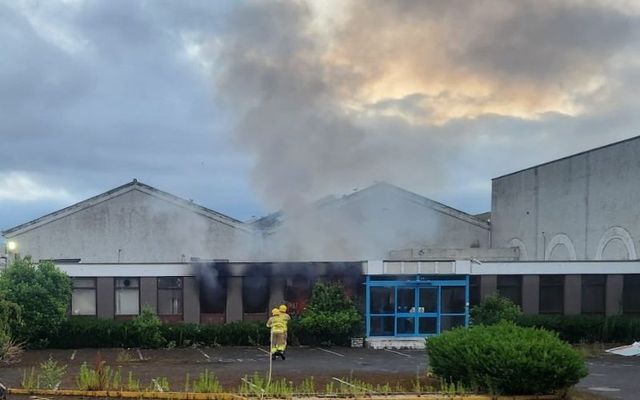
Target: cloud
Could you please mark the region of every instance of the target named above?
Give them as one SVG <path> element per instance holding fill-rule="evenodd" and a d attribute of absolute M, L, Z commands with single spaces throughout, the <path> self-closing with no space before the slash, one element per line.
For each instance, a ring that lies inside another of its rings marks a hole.
<path fill-rule="evenodd" d="M 15 171 L 7 173 L 0 173 L 0 202 L 10 201 L 17 202 L 52 201 L 58 202 L 65 201 L 73 201 L 73 198 L 69 192 L 63 188 L 55 187 L 50 187 L 36 180 L 32 177 L 22 172 Z"/>
<path fill-rule="evenodd" d="M 580 148 L 580 142 L 601 144 L 626 134 L 620 131 L 580 129 L 586 121 L 610 120 L 609 116 L 598 112 L 622 99 L 611 97 L 619 84 L 617 70 L 629 54 L 637 54 L 638 16 L 603 2 L 494 1 L 470 3 L 456 0 L 423 2 L 351 1 L 342 6 L 335 19 L 309 2 L 248 2 L 234 9 L 222 34 L 217 37 L 211 55 L 216 95 L 225 99 L 226 110 L 236 122 L 234 133 L 241 147 L 256 156 L 253 183 L 270 207 L 284 207 L 383 179 L 428 195 L 450 199 L 462 187 L 502 172 L 503 168 L 521 168 L 528 159 L 533 164 Z M 473 185 L 476 202 L 488 207 L 488 186 Z M 625 113 L 625 121 L 633 127 L 638 119 Z M 626 102 L 632 92 L 624 88 L 622 96 Z M 332 22 L 320 30 L 318 20 Z"/>

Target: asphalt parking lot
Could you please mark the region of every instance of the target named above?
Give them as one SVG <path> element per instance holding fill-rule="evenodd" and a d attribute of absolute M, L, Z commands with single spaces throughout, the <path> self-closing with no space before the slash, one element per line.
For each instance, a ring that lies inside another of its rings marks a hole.
<path fill-rule="evenodd" d="M 192 378 L 206 370 L 213 372 L 226 389 L 235 390 L 241 383 L 241 379 L 246 375 L 267 373 L 269 366 L 268 347 L 251 347 L 189 348 L 173 349 L 128 349 L 35 350 L 24 353 L 21 363 L 0 368 L 0 381 L 11 387 L 19 387 L 25 370 L 29 370 L 51 357 L 60 364 L 67 365 L 67 372 L 61 387 L 75 388 L 75 378 L 81 365 L 86 362 L 90 366 L 95 365 L 97 354 L 110 366 L 121 369 L 123 378 L 130 372 L 145 385 L 153 378 L 166 377 L 175 390 L 182 390 L 187 373 Z M 398 384 L 410 390 L 418 376 L 424 385 L 430 383 L 425 376 L 428 364 L 424 350 L 381 350 L 346 348 L 289 347 L 285 362 L 279 359 L 273 362 L 273 375 L 275 379 L 285 378 L 297 384 L 306 378 L 313 377 L 319 387 L 335 378 L 351 377 L 375 384 L 389 383 L 394 387 Z M 626 357 L 604 354 L 588 360 L 589 375 L 578 384 L 578 388 L 608 399 L 634 400 L 640 398 L 640 357 Z"/>
<path fill-rule="evenodd" d="M 588 359 L 589 375 L 580 382 L 577 387 L 602 396 L 607 398 L 614 399 L 635 400 L 640 398 L 640 356 L 626 357 L 615 355 L 605 354 L 600 357 Z"/>
<path fill-rule="evenodd" d="M 124 377 L 130 372 L 143 383 L 159 377 L 166 377 L 174 388 L 183 389 L 186 374 L 193 378 L 206 369 L 216 375 L 225 388 L 234 389 L 240 385 L 242 377 L 256 373 L 264 374 L 268 371 L 270 358 L 268 347 L 254 347 L 193 348 L 179 349 L 133 349 L 126 351 L 119 349 L 38 350 L 26 352 L 20 363 L 7 367 L 0 368 L 0 380 L 11 387 L 19 387 L 24 371 L 36 367 L 49 357 L 67 366 L 67 373 L 60 387 L 75 388 L 75 377 L 84 361 L 90 366 L 95 365 L 97 352 L 109 366 L 120 368 Z M 377 384 L 389 383 L 395 385 L 399 383 L 409 390 L 417 376 L 424 377 L 427 366 L 425 351 L 412 350 L 383 350 L 340 348 L 291 347 L 286 352 L 286 361 L 278 360 L 273 361 L 273 378 L 285 378 L 297 384 L 312 375 L 319 386 L 335 378 L 351 377 Z"/>

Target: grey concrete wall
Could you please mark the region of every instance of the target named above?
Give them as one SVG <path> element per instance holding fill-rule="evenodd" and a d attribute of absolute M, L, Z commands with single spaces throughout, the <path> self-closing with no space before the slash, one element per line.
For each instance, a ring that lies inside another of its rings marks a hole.
<path fill-rule="evenodd" d="M 581 294 L 582 288 L 582 282 L 581 275 L 565 275 L 564 302 L 564 314 L 569 315 L 574 315 L 582 313 L 582 304 L 581 302 L 582 298 Z"/>
<path fill-rule="evenodd" d="M 140 280 L 140 297 L 141 307 L 145 306 L 149 306 L 153 311 L 157 313 L 157 277 L 141 277 Z"/>
<path fill-rule="evenodd" d="M 105 319 L 113 319 L 115 312 L 115 304 L 114 281 L 114 277 L 99 277 L 96 281 L 97 305 L 96 303 L 97 311 L 97 317 Z"/>
<path fill-rule="evenodd" d="M 606 298 L 605 305 L 606 315 L 617 315 L 622 313 L 623 289 L 623 275 L 608 275 L 606 285 Z"/>
<path fill-rule="evenodd" d="M 183 320 L 187 323 L 200 323 L 200 309 L 199 288 L 196 279 L 193 277 L 184 277 L 183 308 Z"/>
<path fill-rule="evenodd" d="M 227 284 L 227 293 L 226 316 L 226 322 L 241 321 L 243 318 L 242 278 L 243 277 L 228 277 Z"/>
<path fill-rule="evenodd" d="M 539 275 L 524 275 L 522 279 L 522 303 L 522 310 L 524 314 L 539 314 Z"/>
<path fill-rule="evenodd" d="M 526 248 L 528 259 L 534 260 L 571 258 L 572 246 L 576 259 L 629 259 L 629 248 L 633 248 L 637 256 L 640 237 L 640 192 L 637 188 L 637 183 L 640 179 L 640 165 L 637 161 L 640 153 L 640 138 L 632 140 L 553 162 L 492 180 L 492 247 L 503 247 L 512 245 L 514 240 L 522 242 Z"/>
<path fill-rule="evenodd" d="M 82 262 L 174 262 L 189 261 L 192 256 L 207 259 L 242 258 L 247 256 L 246 233 L 232 226 L 197 213 L 191 209 L 167 201 L 139 190 L 132 190 L 123 194 L 13 237 L 18 244 L 21 255 L 30 255 L 35 259 L 50 259 L 81 258 Z"/>

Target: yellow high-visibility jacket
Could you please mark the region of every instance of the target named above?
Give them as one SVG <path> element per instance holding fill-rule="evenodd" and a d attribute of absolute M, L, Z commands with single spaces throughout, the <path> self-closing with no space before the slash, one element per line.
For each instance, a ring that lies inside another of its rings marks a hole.
<path fill-rule="evenodd" d="M 284 319 L 279 315 L 278 316 L 274 316 L 270 317 L 266 324 L 267 327 L 271 328 L 271 332 L 274 333 L 284 333 L 286 330 L 286 323 Z"/>
<path fill-rule="evenodd" d="M 290 316 L 286 313 L 282 313 L 278 316 L 282 318 L 284 325 L 284 330 L 285 332 L 288 331 L 288 323 L 290 319 Z"/>

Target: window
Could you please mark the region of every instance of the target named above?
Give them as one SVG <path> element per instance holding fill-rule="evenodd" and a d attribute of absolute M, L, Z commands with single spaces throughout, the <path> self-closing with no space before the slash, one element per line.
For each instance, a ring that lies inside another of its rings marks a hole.
<path fill-rule="evenodd" d="M 539 305 L 539 314 L 563 314 L 564 310 L 564 275 L 541 275 L 540 279 L 539 296 L 540 294 Z"/>
<path fill-rule="evenodd" d="M 623 282 L 623 314 L 640 314 L 640 275 L 624 275 Z"/>
<path fill-rule="evenodd" d="M 583 314 L 605 314 L 605 303 L 606 285 L 607 275 L 582 275 L 581 301 Z"/>
<path fill-rule="evenodd" d="M 263 313 L 267 312 L 270 292 L 269 277 L 264 275 L 257 275 L 247 276 L 243 277 L 242 281 L 243 311 L 245 313 Z"/>
<path fill-rule="evenodd" d="M 179 277 L 163 277 L 158 279 L 158 315 L 182 315 L 183 311 L 183 279 Z"/>
<path fill-rule="evenodd" d="M 115 315 L 139 315 L 139 278 L 115 278 Z"/>
<path fill-rule="evenodd" d="M 481 276 L 477 275 L 472 275 L 474 276 L 470 276 L 469 285 L 469 297 L 470 307 L 472 307 L 480 304 L 480 284 Z"/>
<path fill-rule="evenodd" d="M 200 297 L 201 313 L 221 314 L 226 312 L 227 283 L 227 278 L 224 276 L 216 276 L 200 280 L 199 291 Z"/>
<path fill-rule="evenodd" d="M 497 289 L 499 296 L 504 297 L 510 300 L 515 304 L 522 307 L 522 275 L 497 275 Z"/>
<path fill-rule="evenodd" d="M 300 314 L 304 309 L 311 294 L 312 288 L 312 282 L 307 276 L 301 275 L 296 275 L 287 278 L 284 293 L 284 299 L 289 307 L 289 314 Z"/>
<path fill-rule="evenodd" d="M 96 315 L 96 282 L 95 278 L 73 278 L 73 288 L 71 306 L 71 311 L 72 315 Z"/>

